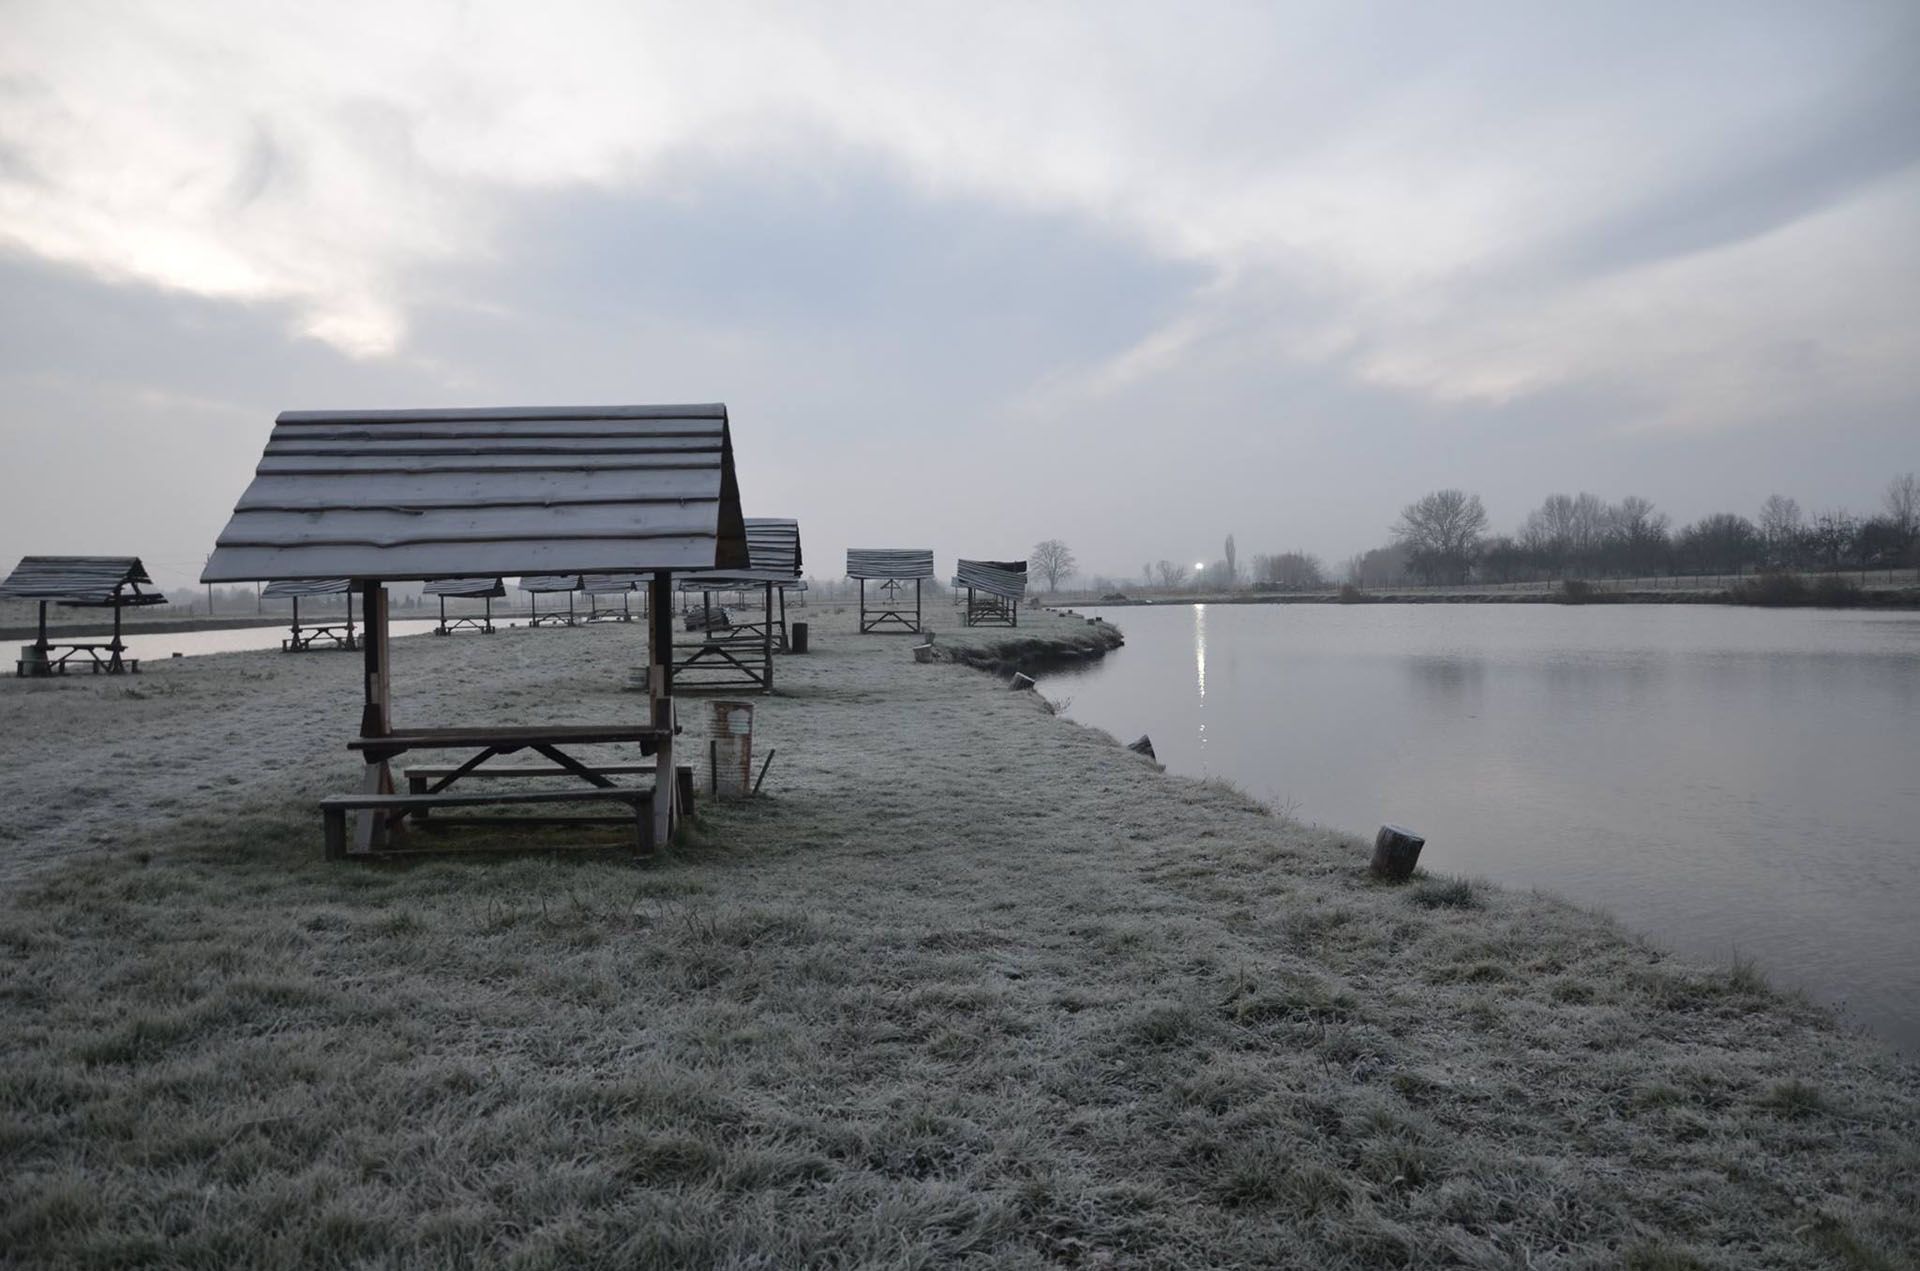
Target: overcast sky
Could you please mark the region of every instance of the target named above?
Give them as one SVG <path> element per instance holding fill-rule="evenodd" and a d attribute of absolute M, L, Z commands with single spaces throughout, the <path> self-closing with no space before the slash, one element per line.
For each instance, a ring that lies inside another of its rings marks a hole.
<path fill-rule="evenodd" d="M 845 546 L 934 546 L 940 558 L 1021 556 L 1037 538 L 1066 538 L 1088 571 L 1134 576 L 1148 560 L 1215 558 L 1230 531 L 1243 554 L 1300 548 L 1335 561 L 1380 542 L 1401 504 L 1438 485 L 1479 491 L 1500 529 L 1554 490 L 1647 495 L 1681 521 L 1786 491 L 1808 508 L 1872 509 L 1890 474 L 1920 468 L 1920 4 L 1889 3 L 1115 4 L 338 3 L 0 3 L 0 552 L 138 552 L 170 583 L 195 575 L 283 408 L 726 401 L 747 514 L 799 517 L 812 573 L 838 576 Z"/>

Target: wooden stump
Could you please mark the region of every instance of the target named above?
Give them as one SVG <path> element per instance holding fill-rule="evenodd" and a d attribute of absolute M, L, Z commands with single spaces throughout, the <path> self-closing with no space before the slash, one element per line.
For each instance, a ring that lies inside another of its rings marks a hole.
<path fill-rule="evenodd" d="M 912 651 L 915 661 L 924 664 L 934 662 L 934 646 L 929 643 L 915 646 Z"/>
<path fill-rule="evenodd" d="M 1036 682 L 1033 678 L 1023 673 L 1016 672 L 1011 680 L 1010 688 L 1015 691 L 1027 690 L 1035 688 Z"/>
<path fill-rule="evenodd" d="M 1127 745 L 1127 749 L 1157 761 L 1157 756 L 1149 736 L 1143 734 L 1139 739 Z"/>
<path fill-rule="evenodd" d="M 1425 841 L 1423 837 L 1397 826 L 1383 825 L 1377 833 L 1371 869 L 1377 876 L 1394 880 L 1404 880 L 1410 876 L 1416 865 Z"/>

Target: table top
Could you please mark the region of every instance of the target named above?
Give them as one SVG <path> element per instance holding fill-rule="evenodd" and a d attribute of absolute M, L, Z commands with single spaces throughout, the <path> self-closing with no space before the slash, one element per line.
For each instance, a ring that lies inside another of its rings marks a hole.
<path fill-rule="evenodd" d="M 469 726 L 442 728 L 401 727 L 384 736 L 355 738 L 348 743 L 349 749 L 414 749 L 581 744 L 603 744 L 656 741 L 671 735 L 670 729 L 641 724 L 601 724 L 589 725 Z"/>

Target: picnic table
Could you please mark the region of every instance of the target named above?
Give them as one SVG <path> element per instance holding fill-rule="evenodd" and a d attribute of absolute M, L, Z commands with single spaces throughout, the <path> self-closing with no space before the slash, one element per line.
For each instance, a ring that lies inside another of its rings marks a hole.
<path fill-rule="evenodd" d="M 64 674 L 69 672 L 68 662 L 76 659 L 95 673 L 139 673 L 139 659 L 123 658 L 124 645 L 116 640 L 109 642 L 49 642 L 27 647 L 37 651 L 37 657 L 16 659 L 16 676 Z"/>
<path fill-rule="evenodd" d="M 565 747 L 636 744 L 642 756 L 655 755 L 673 730 L 644 724 L 538 725 L 399 728 L 383 734 L 358 736 L 347 744 L 367 761 L 370 778 L 367 791 L 359 795 L 334 796 L 322 801 L 330 855 L 345 854 L 345 812 L 357 811 L 378 819 L 392 836 L 409 816 L 424 819 L 432 809 L 496 804 L 512 806 L 606 801 L 628 803 L 631 817 L 539 816 L 516 818 L 520 822 L 599 824 L 630 820 L 635 823 L 640 851 L 651 848 L 651 789 L 617 785 L 608 774 L 635 772 L 632 766 L 589 763 L 567 753 Z M 420 772 L 409 773 L 411 790 L 407 795 L 393 792 L 389 765 L 394 758 L 415 750 L 466 750 L 476 752 L 453 767 L 431 770 L 432 784 L 426 785 Z M 465 793 L 448 791 L 455 783 L 472 776 L 574 776 L 587 787 L 507 793 Z M 490 759 L 529 750 L 547 759 L 552 768 L 484 768 Z"/>

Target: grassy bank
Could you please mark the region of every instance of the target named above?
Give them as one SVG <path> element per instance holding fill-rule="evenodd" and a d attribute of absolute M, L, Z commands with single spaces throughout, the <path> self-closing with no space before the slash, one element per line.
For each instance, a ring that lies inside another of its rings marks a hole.
<path fill-rule="evenodd" d="M 763 798 L 708 808 L 691 839 L 656 864 L 534 856 L 366 868 L 322 863 L 312 796 L 351 785 L 352 659 L 204 658 L 156 669 L 136 701 L 101 683 L 0 694 L 9 732 L 37 726 L 55 761 L 36 779 L 54 804 L 82 788 L 72 768 L 101 734 L 63 721 L 131 710 L 113 744 L 128 764 L 242 737 L 223 811 L 189 801 L 70 855 L 32 853 L 53 823 L 4 844 L 36 860 L 0 906 L 0 1259 L 33 1266 L 231 1265 L 1900 1267 L 1920 1242 L 1920 1075 L 1816 1008 L 1772 992 L 1747 968 L 1686 966 L 1554 900 L 1437 877 L 1394 888 L 1367 879 L 1355 841 L 1281 820 L 1229 788 L 1175 778 L 977 670 L 911 661 L 909 639 L 852 635 L 850 615 L 814 610 L 814 653 L 781 661 L 782 693 L 756 703 L 756 748 L 779 747 Z M 398 642 L 397 712 L 444 723 L 566 704 L 583 720 L 633 709 L 618 687 L 637 653 L 631 628 Z M 1085 632 L 1080 619 L 1036 614 L 1020 638 Z M 682 710 L 700 755 L 700 710 Z"/>

